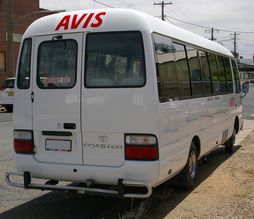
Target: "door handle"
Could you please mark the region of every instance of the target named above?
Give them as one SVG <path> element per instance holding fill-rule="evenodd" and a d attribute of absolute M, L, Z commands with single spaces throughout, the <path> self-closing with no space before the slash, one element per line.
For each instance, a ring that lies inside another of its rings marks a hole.
<path fill-rule="evenodd" d="M 64 129 L 76 129 L 76 124 L 74 123 L 64 123 L 63 125 Z"/>

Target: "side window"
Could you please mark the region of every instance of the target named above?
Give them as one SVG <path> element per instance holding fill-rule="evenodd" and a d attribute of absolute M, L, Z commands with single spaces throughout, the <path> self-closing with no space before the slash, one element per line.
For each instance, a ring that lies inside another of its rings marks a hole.
<path fill-rule="evenodd" d="M 235 61 L 231 60 L 232 65 L 233 69 L 234 77 L 234 81 L 235 85 L 236 93 L 240 93 L 241 92 L 241 88 L 239 74 Z"/>
<path fill-rule="evenodd" d="M 224 66 L 224 64 L 223 57 L 221 56 L 217 56 L 218 61 L 218 65 L 220 77 L 221 93 L 225 93 L 227 92 L 227 88 L 226 73 Z"/>
<path fill-rule="evenodd" d="M 20 89 L 28 89 L 30 86 L 30 79 L 31 61 L 31 53 L 32 39 L 28 38 L 30 39 L 25 39 L 22 46 L 21 53 L 19 61 L 18 71 L 17 76 L 17 87 Z"/>
<path fill-rule="evenodd" d="M 230 62 L 229 58 L 224 57 L 224 64 L 226 73 L 227 87 L 227 92 L 229 93 L 233 93 L 233 81 L 231 69 Z"/>
<path fill-rule="evenodd" d="M 176 43 L 172 43 L 172 39 L 156 34 L 154 34 L 155 45 L 157 73 L 160 99 L 161 102 L 165 102 L 171 99 L 177 100 L 180 99 L 184 99 L 190 96 L 190 86 L 189 73 L 186 56 L 185 47 L 182 45 Z"/>
<path fill-rule="evenodd" d="M 186 48 L 187 52 L 188 59 L 190 71 L 191 78 L 192 94 L 194 96 L 202 96 L 202 76 L 198 54 L 198 50 L 187 46 Z"/>
<path fill-rule="evenodd" d="M 208 95 L 212 93 L 211 80 L 210 72 L 209 67 L 208 59 L 207 57 L 207 53 L 203 51 L 199 51 L 200 62 L 201 64 L 201 68 L 203 80 L 203 93 L 204 95 Z"/>
<path fill-rule="evenodd" d="M 184 97 L 188 97 L 191 95 L 190 90 L 190 79 L 188 66 L 186 53 L 185 50 L 185 46 L 177 43 L 173 43 L 175 54 L 174 52 L 175 57 L 177 73 L 178 77 L 178 87 L 180 91 L 181 96 Z"/>
<path fill-rule="evenodd" d="M 171 98 L 175 98 L 179 97 L 178 82 L 178 75 L 177 75 L 175 59 L 174 54 L 174 48 L 172 44 L 172 40 L 169 38 L 159 35 L 155 34 L 154 37 L 155 43 L 156 61 L 158 82 L 160 97 L 160 101 L 163 102 L 167 101 Z"/>
<path fill-rule="evenodd" d="M 44 89 L 71 88 L 75 86 L 76 80 L 77 51 L 78 48 L 76 40 L 55 40 L 53 41 L 46 41 L 41 43 L 38 49 L 37 77 L 37 84 L 39 88 Z"/>
<path fill-rule="evenodd" d="M 209 61 L 211 73 L 212 79 L 213 90 L 214 94 L 220 94 L 220 78 L 218 66 L 217 62 L 216 55 L 215 55 L 211 53 L 209 55 Z"/>

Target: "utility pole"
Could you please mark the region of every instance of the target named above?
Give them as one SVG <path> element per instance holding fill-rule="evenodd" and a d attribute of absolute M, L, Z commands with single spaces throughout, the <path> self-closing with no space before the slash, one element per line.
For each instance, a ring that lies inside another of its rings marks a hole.
<path fill-rule="evenodd" d="M 12 76 L 14 75 L 13 60 L 13 2 L 12 0 L 8 0 L 7 3 L 7 42 L 8 46 L 7 57 L 8 57 L 7 62 L 7 72 L 8 76 Z"/>
<path fill-rule="evenodd" d="M 162 7 L 161 15 L 161 19 L 165 21 L 165 16 L 164 9 L 165 5 L 169 5 L 173 3 L 171 2 L 166 2 L 162 1 L 160 2 L 154 2 L 154 5 L 158 5 Z"/>
<path fill-rule="evenodd" d="M 218 34 L 219 30 L 212 28 L 204 31 L 206 32 L 204 33 L 211 33 L 211 37 L 210 40 L 215 41 L 216 41 L 216 38 L 214 38 L 214 33 L 216 30 Z"/>
<path fill-rule="evenodd" d="M 234 34 L 230 34 L 234 36 L 233 40 L 234 48 L 234 52 L 233 53 L 235 54 L 233 54 L 235 58 L 237 58 L 237 54 L 236 50 L 237 46 L 237 36 L 241 34 L 237 34 L 235 31 Z"/>
<path fill-rule="evenodd" d="M 212 28 L 211 31 L 211 40 L 214 41 L 214 28 Z"/>

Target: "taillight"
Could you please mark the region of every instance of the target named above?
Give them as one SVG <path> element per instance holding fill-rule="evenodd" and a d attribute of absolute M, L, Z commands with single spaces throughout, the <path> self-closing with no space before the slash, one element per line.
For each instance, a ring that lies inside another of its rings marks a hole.
<path fill-rule="evenodd" d="M 130 160 L 151 161 L 158 160 L 159 156 L 158 149 L 158 144 L 156 136 L 152 135 L 144 135 L 130 134 L 126 134 L 125 137 L 125 160 Z"/>
<path fill-rule="evenodd" d="M 14 149 L 16 153 L 29 154 L 34 154 L 33 134 L 32 131 L 14 130 Z"/>

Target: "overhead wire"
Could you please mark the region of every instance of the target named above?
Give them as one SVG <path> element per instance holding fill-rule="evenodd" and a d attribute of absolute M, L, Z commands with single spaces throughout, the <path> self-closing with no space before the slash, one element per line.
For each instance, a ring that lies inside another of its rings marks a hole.
<path fill-rule="evenodd" d="M 170 16 L 166 16 L 169 18 L 186 24 L 194 26 L 201 28 L 211 29 L 212 27 L 201 25 L 190 22 L 180 19 Z M 232 33 L 235 32 L 243 34 L 254 34 L 254 31 L 247 31 L 231 30 L 218 28 L 214 28 L 214 30 L 216 30 L 224 32 L 228 32 Z M 109 5 L 97 0 L 92 0 L 92 1 L 102 5 L 110 8 L 114 8 L 113 6 Z M 174 5 L 175 9 L 176 7 L 178 11 L 187 18 L 189 19 L 180 9 L 177 5 Z M 168 13 L 167 9 L 168 10 L 166 6 L 165 9 Z M 168 19 L 166 19 L 170 22 L 173 22 Z"/>
<path fill-rule="evenodd" d="M 171 16 L 166 16 L 174 20 L 187 24 L 198 27 L 202 28 L 211 29 L 212 27 L 201 25 L 190 22 L 185 21 L 181 19 L 175 18 Z M 228 32 L 233 33 L 235 32 L 243 34 L 254 34 L 254 31 L 244 31 L 232 30 L 217 28 L 213 28 L 216 30 L 223 32 Z"/>
<path fill-rule="evenodd" d="M 174 23 L 167 18 L 167 16 L 165 16 L 165 19 L 172 24 L 175 25 L 175 23 Z"/>
<path fill-rule="evenodd" d="M 111 8 L 115 8 L 113 6 L 106 4 L 97 0 L 92 0 L 92 1 L 105 6 Z"/>

